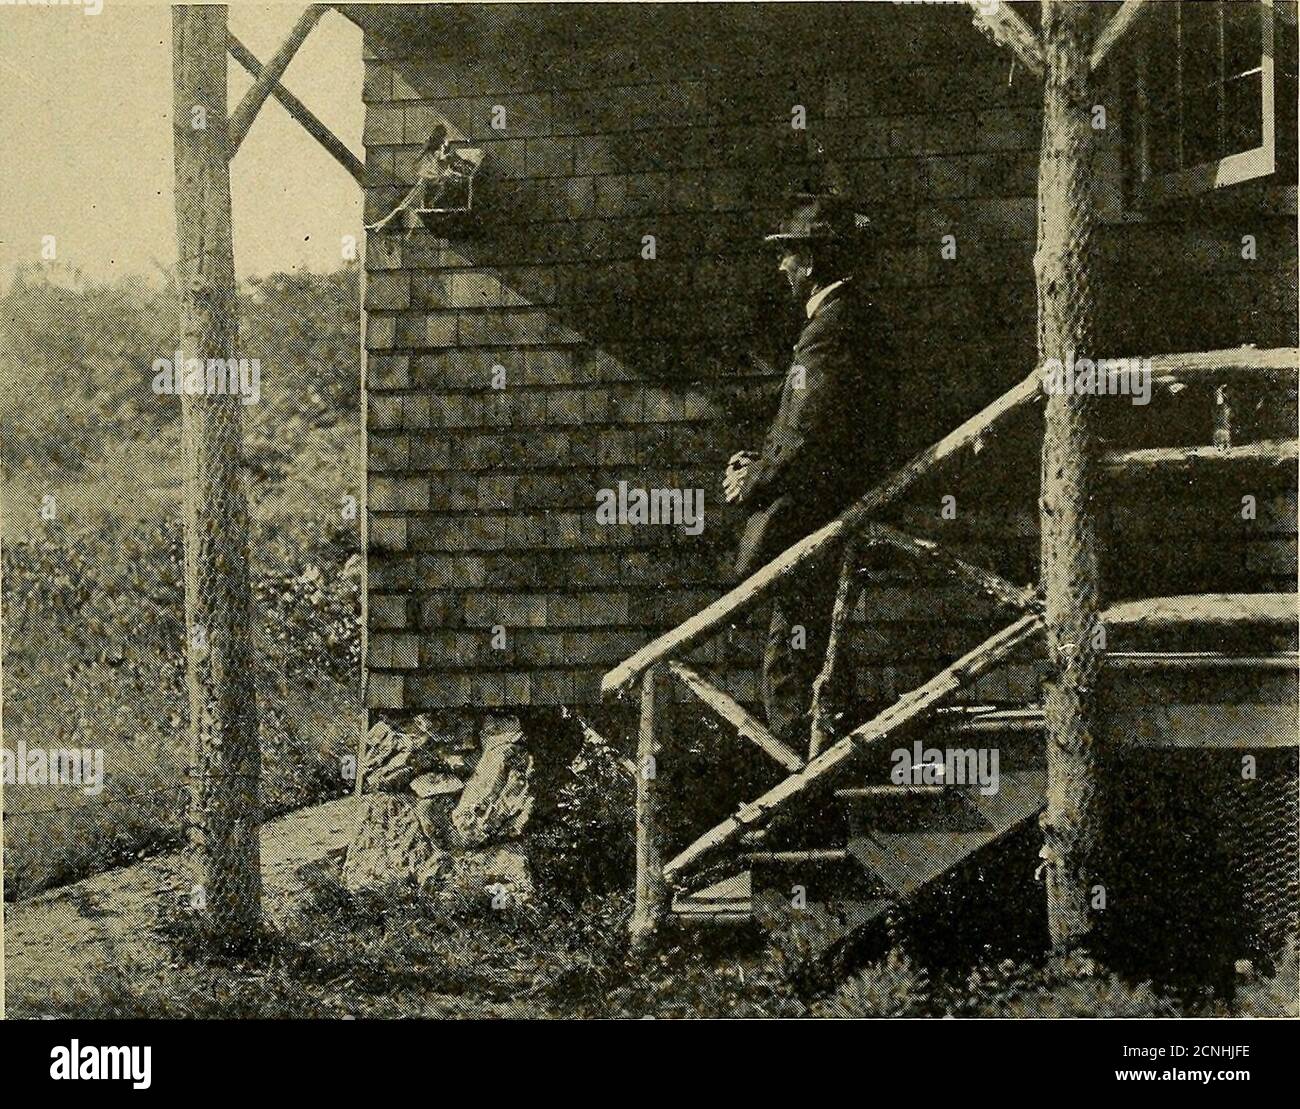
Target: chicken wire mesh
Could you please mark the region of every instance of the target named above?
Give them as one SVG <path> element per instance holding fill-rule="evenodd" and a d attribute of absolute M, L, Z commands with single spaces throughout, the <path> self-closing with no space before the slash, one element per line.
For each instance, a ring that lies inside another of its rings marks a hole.
<path fill-rule="evenodd" d="M 187 771 L 190 786 L 186 830 L 195 870 L 190 905 L 201 915 L 214 939 L 234 941 L 254 934 L 260 918 L 260 757 L 252 638 L 247 505 L 241 461 L 242 425 L 239 383 L 223 375 L 234 374 L 235 320 L 231 296 L 200 278 L 192 282 L 185 300 L 185 316 L 193 353 L 204 369 L 203 390 L 182 393 L 182 436 L 185 470 L 185 552 L 187 680 L 190 716 L 191 761 Z"/>

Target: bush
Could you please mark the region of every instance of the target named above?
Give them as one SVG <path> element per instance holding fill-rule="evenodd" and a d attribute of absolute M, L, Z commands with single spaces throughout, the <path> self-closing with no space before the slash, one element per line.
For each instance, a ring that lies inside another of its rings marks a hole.
<path fill-rule="evenodd" d="M 577 731 L 577 753 L 555 773 L 543 766 L 537 789 L 544 799 L 554 798 L 538 817 L 530 849 L 541 890 L 572 904 L 632 888 L 635 881 L 635 785 L 618 751 L 596 732 L 567 712 L 560 725 Z M 548 743 L 563 750 L 572 749 L 562 738 L 548 735 Z"/>

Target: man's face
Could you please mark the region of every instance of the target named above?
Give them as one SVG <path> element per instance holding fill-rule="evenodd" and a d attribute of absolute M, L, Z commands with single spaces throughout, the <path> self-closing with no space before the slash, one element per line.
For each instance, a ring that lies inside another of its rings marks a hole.
<path fill-rule="evenodd" d="M 789 283 L 793 297 L 797 302 L 802 303 L 811 295 L 812 287 L 811 273 L 812 267 L 812 257 L 806 252 L 793 247 L 784 247 L 781 252 L 778 267 Z"/>

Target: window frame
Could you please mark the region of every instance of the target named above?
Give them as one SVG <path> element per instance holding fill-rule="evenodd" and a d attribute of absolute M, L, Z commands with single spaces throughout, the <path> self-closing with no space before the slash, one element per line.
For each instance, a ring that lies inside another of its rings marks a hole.
<path fill-rule="evenodd" d="M 1139 208 L 1167 200 L 1199 195 L 1270 176 L 1277 170 L 1277 122 L 1274 21 L 1277 17 L 1274 0 L 1249 0 L 1261 4 L 1261 143 L 1255 147 L 1161 174 L 1151 172 L 1150 106 L 1147 89 L 1151 40 L 1150 33 L 1141 34 L 1137 54 L 1136 102 L 1137 129 L 1134 162 L 1135 173 L 1133 200 Z M 1181 149 L 1184 134 L 1183 115 L 1185 104 L 1182 87 L 1183 53 L 1178 51 L 1178 82 L 1176 100 L 1179 116 L 1177 139 Z M 1219 28 L 1220 88 L 1226 83 L 1223 68 L 1223 23 L 1220 17 Z M 1184 3 L 1177 3 L 1174 11 L 1181 30 Z M 1218 0 L 1220 14 L 1222 4 L 1233 0 Z"/>

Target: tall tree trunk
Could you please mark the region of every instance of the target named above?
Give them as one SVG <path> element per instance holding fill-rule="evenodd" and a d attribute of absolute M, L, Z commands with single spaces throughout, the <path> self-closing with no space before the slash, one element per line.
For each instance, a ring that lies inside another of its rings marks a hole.
<path fill-rule="evenodd" d="M 1047 806 L 1043 821 L 1049 928 L 1054 949 L 1062 955 L 1085 946 L 1092 926 L 1091 905 L 1098 823 L 1092 692 L 1103 646 L 1098 637 L 1098 585 L 1092 495 L 1092 397 L 1057 388 L 1047 395 L 1041 478 L 1041 551 L 1048 647 L 1051 671 L 1045 694 L 1048 780 Z M 1094 246 L 1097 213 L 1089 67 L 1089 5 L 1068 0 L 1042 0 L 1042 34 L 1046 68 L 1039 192 L 1037 271 L 1040 367 L 1049 359 L 1059 360 L 1068 371 L 1074 358 L 1095 358 Z"/>
<path fill-rule="evenodd" d="M 192 757 L 190 832 L 201 898 L 195 899 L 213 942 L 237 945 L 254 936 L 260 924 L 260 759 L 250 618 L 251 600 L 248 559 L 248 524 L 241 463 L 241 401 L 236 392 L 213 390 L 222 372 L 203 375 L 204 389 L 193 394 L 182 388 L 187 669 Z M 182 352 L 189 370 L 190 360 L 233 359 L 238 343 L 227 150 L 226 7 L 214 5 L 173 7 L 174 166 L 183 327 Z"/>

